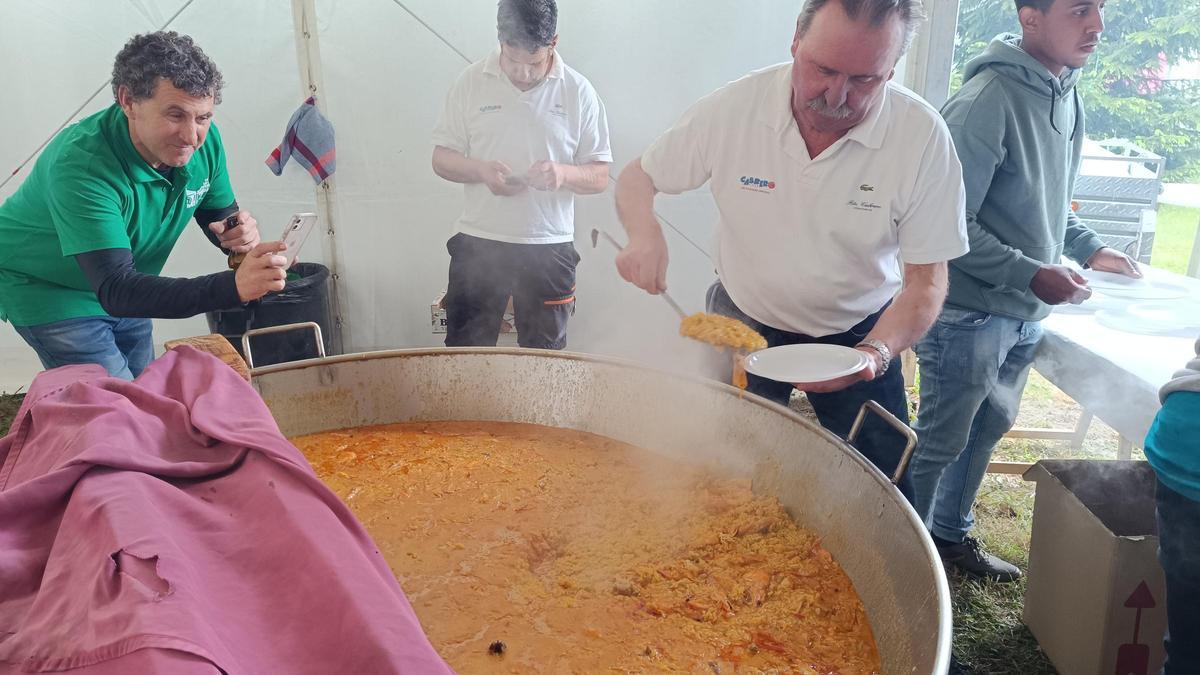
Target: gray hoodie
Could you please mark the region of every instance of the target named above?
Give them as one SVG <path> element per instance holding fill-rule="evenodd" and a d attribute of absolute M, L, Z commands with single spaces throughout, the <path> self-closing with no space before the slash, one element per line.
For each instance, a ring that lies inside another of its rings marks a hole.
<path fill-rule="evenodd" d="M 1200 392 L 1200 340 L 1197 340 L 1195 347 L 1196 351 L 1196 357 L 1190 361 L 1184 369 L 1176 372 L 1174 376 L 1160 391 L 1160 399 L 1164 401 L 1169 394 L 1179 391 L 1187 391 Z"/>
<path fill-rule="evenodd" d="M 1036 297 L 1028 286 L 1042 263 L 1057 263 L 1063 253 L 1082 264 L 1103 245 L 1096 234 L 1080 222 L 1069 207 L 1079 166 L 1084 132 L 1084 113 L 1075 88 L 1080 70 L 1071 68 L 1059 79 L 1020 47 L 1021 37 L 1002 33 L 991 42 L 983 54 L 966 64 L 964 85 L 942 109 L 963 167 L 970 252 L 950 262 L 950 285 L 947 302 L 960 307 L 1027 320 L 1039 320 L 1047 316 L 1051 308 Z"/>

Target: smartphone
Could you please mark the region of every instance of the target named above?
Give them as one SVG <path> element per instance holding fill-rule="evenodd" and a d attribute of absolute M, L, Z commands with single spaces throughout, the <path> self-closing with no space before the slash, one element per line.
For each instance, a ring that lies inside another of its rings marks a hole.
<path fill-rule="evenodd" d="M 504 179 L 506 184 L 512 186 L 524 186 L 528 185 L 528 179 L 526 175 L 522 174 L 507 174 Z"/>
<path fill-rule="evenodd" d="M 285 243 L 287 248 L 283 253 L 287 260 L 285 270 L 293 265 L 302 246 L 315 226 L 318 217 L 313 213 L 296 213 L 291 218 L 280 240 Z"/>

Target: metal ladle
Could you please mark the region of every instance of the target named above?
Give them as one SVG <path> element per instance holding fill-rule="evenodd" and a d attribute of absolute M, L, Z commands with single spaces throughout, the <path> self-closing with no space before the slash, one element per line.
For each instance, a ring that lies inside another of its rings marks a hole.
<path fill-rule="evenodd" d="M 599 236 L 602 236 L 609 242 L 619 251 L 623 250 L 623 246 L 618 242 L 609 234 L 597 228 L 593 228 L 591 232 L 591 237 L 593 248 L 597 248 Z M 662 290 L 659 294 L 678 315 L 682 320 L 689 316 L 675 300 L 666 292 Z"/>

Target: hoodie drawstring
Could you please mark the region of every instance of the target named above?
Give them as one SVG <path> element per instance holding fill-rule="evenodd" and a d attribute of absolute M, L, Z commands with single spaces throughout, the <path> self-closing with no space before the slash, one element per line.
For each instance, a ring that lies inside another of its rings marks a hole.
<path fill-rule="evenodd" d="M 1078 112 L 1081 107 L 1079 94 L 1077 88 L 1072 88 L 1074 107 L 1076 115 L 1069 139 L 1073 141 L 1077 132 L 1078 124 Z M 1058 96 L 1052 93 L 1051 97 L 1050 118 L 1050 122 L 1051 126 L 1057 133 L 1062 134 L 1062 130 L 1057 126 L 1055 113 Z"/>
<path fill-rule="evenodd" d="M 1072 90 L 1075 107 L 1075 118 L 1071 134 L 1068 140 L 1072 141 L 1075 138 L 1076 132 L 1079 127 L 1079 112 L 1081 109 L 1081 102 L 1077 86 Z"/>

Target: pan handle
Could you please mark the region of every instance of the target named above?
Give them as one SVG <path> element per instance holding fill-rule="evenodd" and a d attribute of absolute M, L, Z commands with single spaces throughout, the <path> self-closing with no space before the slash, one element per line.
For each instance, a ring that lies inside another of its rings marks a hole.
<path fill-rule="evenodd" d="M 898 419 L 877 402 L 873 400 L 867 400 L 859 411 L 846 439 L 849 444 L 854 445 L 865 421 L 868 411 L 875 413 L 885 422 L 906 438 L 906 444 L 895 470 L 890 479 L 893 484 L 898 486 L 909 466 L 917 444 L 917 437 L 915 433 L 909 426 Z"/>
<path fill-rule="evenodd" d="M 310 329 L 314 332 L 318 357 L 324 359 L 326 355 L 321 328 L 316 322 L 301 322 L 299 323 L 287 324 L 254 329 L 246 331 L 242 336 L 242 345 L 244 357 L 248 367 L 253 371 L 254 365 L 250 343 L 250 339 L 255 336 L 278 333 L 288 332 L 301 329 Z"/>

